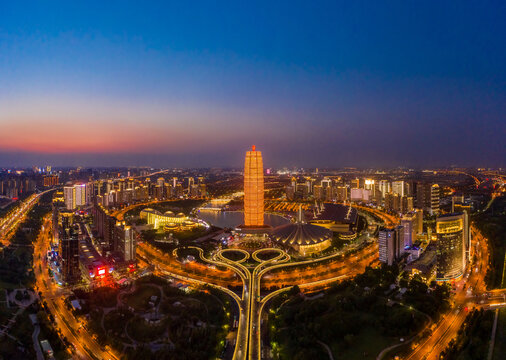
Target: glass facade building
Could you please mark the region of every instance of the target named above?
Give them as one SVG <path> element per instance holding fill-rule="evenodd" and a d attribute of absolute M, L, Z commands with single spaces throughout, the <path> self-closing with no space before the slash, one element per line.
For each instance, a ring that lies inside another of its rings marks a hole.
<path fill-rule="evenodd" d="M 444 281 L 458 278 L 463 275 L 465 268 L 465 246 L 464 237 L 467 232 L 464 228 L 464 214 L 451 214 L 438 217 L 436 222 L 437 244 L 437 280 Z"/>

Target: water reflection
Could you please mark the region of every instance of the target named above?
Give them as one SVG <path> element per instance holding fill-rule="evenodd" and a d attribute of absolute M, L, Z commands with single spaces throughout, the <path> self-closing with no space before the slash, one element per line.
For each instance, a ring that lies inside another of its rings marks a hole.
<path fill-rule="evenodd" d="M 196 215 L 199 218 L 215 226 L 222 228 L 233 228 L 238 226 L 244 223 L 243 212 L 237 211 L 223 211 L 219 212 L 206 210 L 199 210 Z M 265 213 L 264 216 L 264 220 L 265 224 L 275 227 L 291 222 L 288 219 L 278 215 Z"/>

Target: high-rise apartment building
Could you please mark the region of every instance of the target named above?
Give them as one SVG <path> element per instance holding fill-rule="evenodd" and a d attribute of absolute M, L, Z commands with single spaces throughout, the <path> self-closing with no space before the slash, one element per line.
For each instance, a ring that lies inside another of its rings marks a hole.
<path fill-rule="evenodd" d="M 364 182 L 364 189 L 369 190 L 370 190 L 371 194 L 371 196 L 375 196 L 375 191 L 376 189 L 375 184 L 375 180 L 373 179 L 365 179 Z"/>
<path fill-rule="evenodd" d="M 433 215 L 439 214 L 440 210 L 440 188 L 438 184 L 433 184 L 431 187 L 431 201 L 430 214 Z"/>
<path fill-rule="evenodd" d="M 394 194 L 398 194 L 401 198 L 402 197 L 405 195 L 405 190 L 404 181 L 393 181 L 392 184 L 392 191 Z"/>
<path fill-rule="evenodd" d="M 388 180 L 380 180 L 378 186 L 378 188 L 381 193 L 383 198 L 385 197 L 385 195 L 391 192 L 391 188 L 390 183 Z"/>
<path fill-rule="evenodd" d="M 405 214 L 413 211 L 414 209 L 414 202 L 413 197 L 409 196 L 403 196 L 401 199 L 401 210 L 400 208 L 401 213 Z"/>
<path fill-rule="evenodd" d="M 194 179 L 193 177 L 189 177 L 188 180 L 188 189 L 187 187 L 188 193 L 190 193 L 192 188 L 194 184 Z"/>
<path fill-rule="evenodd" d="M 65 186 L 63 190 L 64 190 L 64 197 L 65 205 L 68 210 L 72 210 L 76 208 L 76 195 L 74 186 Z"/>
<path fill-rule="evenodd" d="M 423 232 L 423 210 L 419 209 L 417 209 L 415 210 L 416 220 L 416 224 L 415 226 L 416 234 L 422 234 Z"/>
<path fill-rule="evenodd" d="M 43 178 L 43 183 L 44 187 L 57 186 L 59 183 L 59 179 L 58 175 L 45 175 Z M 1 189 L 0 192 L 1 194 Z"/>
<path fill-rule="evenodd" d="M 324 200 L 324 193 L 323 189 L 321 185 L 314 185 L 313 188 L 313 196 L 315 200 L 320 200 L 318 201 Z M 288 188 L 287 190 L 287 198 L 291 199 L 288 196 Z M 292 198 L 293 200 L 293 195 Z"/>
<path fill-rule="evenodd" d="M 417 222 L 416 213 L 411 213 L 404 215 L 401 219 L 401 225 L 403 226 L 404 230 L 404 246 L 412 246 L 416 239 L 416 230 L 415 228 L 417 224 L 415 223 Z"/>
<path fill-rule="evenodd" d="M 333 188 L 335 193 L 334 199 L 339 202 L 343 202 L 347 201 L 348 197 L 348 188 L 344 186 L 337 186 Z"/>
<path fill-rule="evenodd" d="M 75 191 L 75 205 L 78 206 L 85 206 L 86 204 L 87 199 L 86 192 L 86 184 L 76 184 L 78 185 L 74 185 Z"/>

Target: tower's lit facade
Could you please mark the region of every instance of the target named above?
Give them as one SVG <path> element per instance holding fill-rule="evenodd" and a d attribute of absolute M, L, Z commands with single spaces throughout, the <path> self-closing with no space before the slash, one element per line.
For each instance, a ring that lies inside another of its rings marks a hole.
<path fill-rule="evenodd" d="M 450 214 L 438 217 L 436 221 L 437 243 L 437 280 L 444 281 L 458 278 L 463 275 L 465 268 L 465 243 L 464 238 L 468 230 L 464 228 L 465 224 L 464 214 Z"/>
<path fill-rule="evenodd" d="M 264 227 L 264 186 L 263 163 L 261 151 L 256 151 L 255 146 L 252 146 L 252 150 L 246 152 L 244 172 L 244 225 L 247 227 Z"/>

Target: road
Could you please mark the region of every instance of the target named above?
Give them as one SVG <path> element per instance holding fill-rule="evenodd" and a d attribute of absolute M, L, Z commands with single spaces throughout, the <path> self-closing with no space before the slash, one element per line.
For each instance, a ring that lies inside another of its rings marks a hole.
<path fill-rule="evenodd" d="M 200 262 L 191 262 L 184 265 L 177 261 L 177 248 L 172 255 L 166 254 L 147 243 L 140 243 L 137 247 L 138 253 L 149 262 L 156 266 L 156 270 L 197 285 L 209 284 L 222 289 L 230 285 L 237 286 L 242 284 L 242 292 L 240 298 L 233 296 L 228 292 L 237 302 L 239 310 L 239 325 L 233 359 L 258 359 L 262 358 L 261 347 L 261 317 L 263 309 L 268 300 L 276 295 L 288 290 L 295 285 L 305 289 L 322 289 L 337 281 L 363 272 L 368 265 L 377 261 L 378 255 L 378 245 L 375 241 L 358 248 L 354 253 L 348 254 L 341 252 L 332 254 L 321 258 L 289 263 L 290 256 L 282 250 L 275 248 L 257 250 L 250 256 L 258 263 L 248 268 L 242 264 L 250 257 L 249 252 L 233 249 L 219 250 L 212 259 L 205 258 L 203 250 L 197 247 L 186 247 L 195 249 L 198 253 Z M 388 223 L 392 223 L 397 219 L 393 216 L 383 213 L 375 209 L 364 208 L 363 210 L 373 213 Z M 223 254 L 231 250 L 238 251 L 245 256 L 236 262 L 229 259 Z M 258 255 L 263 252 L 275 252 L 274 256 L 267 260 L 262 260 Z M 262 298 L 261 290 L 265 291 L 273 286 L 281 288 L 271 292 Z M 216 267 L 225 267 L 226 271 L 220 270 Z"/>
<path fill-rule="evenodd" d="M 6 247 L 10 245 L 10 241 L 16 232 L 20 224 L 22 224 L 30 210 L 37 204 L 41 196 L 48 192 L 54 190 L 52 189 L 39 193 L 30 195 L 28 198 L 21 202 L 5 216 L 0 220 L 0 242 Z"/>
<path fill-rule="evenodd" d="M 44 217 L 43 225 L 34 245 L 34 257 L 33 266 L 36 279 L 36 289 L 42 293 L 42 300 L 46 301 L 48 309 L 55 318 L 57 326 L 60 330 L 62 335 L 75 347 L 75 353 L 74 357 L 78 359 L 119 359 L 119 357 L 112 353 L 103 349 L 88 331 L 81 327 L 82 323 L 76 319 L 70 310 L 68 310 L 64 303 L 64 290 L 56 285 L 53 280 L 49 275 L 47 261 L 45 261 L 45 255 L 50 248 L 51 236 L 51 216 Z"/>
<path fill-rule="evenodd" d="M 44 358 L 39 341 L 40 327 L 38 323 L 34 325 L 34 330 L 32 334 L 32 340 L 34 345 L 34 349 L 36 352 L 36 356 L 37 360 L 44 360 Z"/>
<path fill-rule="evenodd" d="M 455 284 L 456 290 L 453 300 L 454 304 L 449 313 L 445 314 L 437 326 L 428 338 L 424 339 L 422 343 L 415 348 L 405 359 L 411 360 L 419 359 L 432 360 L 439 359 L 440 352 L 444 351 L 450 341 L 458 336 L 458 331 L 462 326 L 471 307 L 478 307 L 483 299 L 480 295 L 486 292 L 486 285 L 484 279 L 488 262 L 489 252 L 487 241 L 475 227 L 471 225 L 471 230 L 474 250 L 477 258 L 476 262 L 467 268 L 468 279 L 466 276 Z M 472 291 L 469 291 L 471 286 Z"/>
<path fill-rule="evenodd" d="M 234 359 L 258 359 L 262 358 L 261 347 L 261 317 L 263 309 L 268 300 L 276 295 L 288 290 L 294 285 L 309 289 L 315 287 L 322 288 L 357 273 L 363 272 L 365 268 L 377 254 L 377 246 L 366 247 L 365 255 L 355 254 L 338 261 L 343 264 L 338 267 L 339 271 L 335 273 L 330 272 L 324 276 L 321 275 L 321 268 L 329 269 L 329 264 L 313 267 L 320 262 L 331 260 L 335 262 L 340 254 L 334 254 L 320 259 L 287 263 L 292 257 L 279 248 L 268 248 L 255 251 L 251 256 L 258 264 L 248 267 L 242 265 L 250 256 L 247 252 L 235 249 L 227 249 L 218 251 L 212 260 L 205 258 L 202 249 L 195 247 L 187 247 L 197 250 L 200 260 L 213 266 L 225 266 L 241 278 L 243 286 L 241 297 L 237 301 L 239 309 L 239 324 Z M 282 288 L 272 292 L 262 299 L 261 290 L 269 287 L 262 284 L 262 276 L 270 271 L 284 267 L 289 268 L 289 273 L 281 275 L 284 279 L 276 284 Z M 170 261 L 166 258 L 162 261 L 167 255 L 157 251 L 152 251 L 150 260 L 155 262 L 158 267 L 170 272 L 171 268 L 174 264 L 174 260 Z M 228 259 L 225 254 L 230 251 L 237 251 L 243 254 L 243 258 L 236 261 Z M 260 256 L 263 253 L 268 253 L 272 256 L 267 260 L 262 260 Z M 296 268 L 308 265 L 313 265 L 301 270 Z M 198 278 L 198 282 L 205 282 Z M 208 268 L 207 273 L 213 270 Z M 304 276 L 305 272 L 309 276 Z"/>

